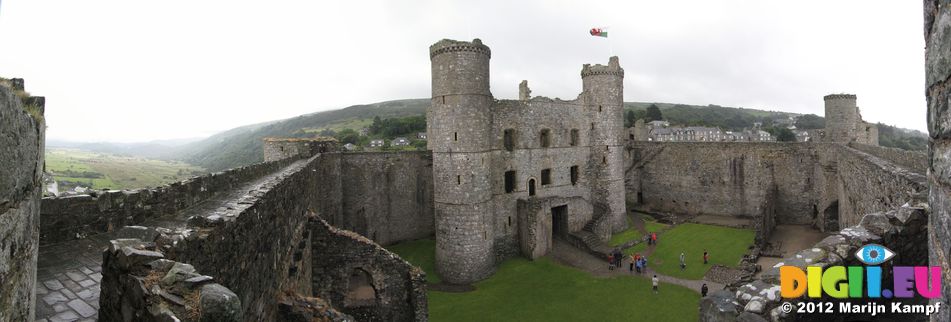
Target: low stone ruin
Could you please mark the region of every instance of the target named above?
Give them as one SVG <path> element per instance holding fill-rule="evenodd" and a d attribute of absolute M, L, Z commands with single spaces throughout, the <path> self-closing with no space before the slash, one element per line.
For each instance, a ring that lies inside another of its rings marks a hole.
<path fill-rule="evenodd" d="M 897 209 L 865 215 L 859 224 L 842 230 L 824 239 L 811 248 L 800 251 L 772 267 L 766 268 L 758 278 L 748 283 L 713 292 L 700 301 L 700 321 L 802 321 L 819 320 L 832 317 L 827 315 L 803 316 L 784 313 L 779 304 L 785 302 L 797 303 L 800 299 L 783 299 L 780 295 L 779 267 L 786 265 L 798 267 L 804 270 L 810 266 L 826 267 L 835 266 L 863 265 L 852 256 L 862 246 L 870 243 L 881 244 L 896 252 L 895 256 L 887 265 L 923 266 L 928 264 L 928 249 L 921 246 L 927 243 L 928 206 L 923 203 L 912 206 L 907 204 Z M 890 279 L 890 270 L 886 269 L 884 279 Z M 822 298 L 821 301 L 837 301 L 830 298 Z M 876 316 L 884 320 L 896 317 Z M 869 299 L 857 299 L 865 302 Z"/>
<path fill-rule="evenodd" d="M 217 321 L 221 322 L 234 321 L 243 321 L 240 299 L 234 292 L 215 282 L 213 277 L 198 273 L 191 265 L 169 260 L 150 243 L 144 243 L 138 239 L 120 239 L 111 241 L 110 247 L 103 252 L 103 274 L 99 316 L 102 321 Z"/>

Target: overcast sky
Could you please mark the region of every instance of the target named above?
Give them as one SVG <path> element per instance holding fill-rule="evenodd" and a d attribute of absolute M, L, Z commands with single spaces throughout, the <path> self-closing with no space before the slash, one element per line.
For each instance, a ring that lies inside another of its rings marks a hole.
<path fill-rule="evenodd" d="M 518 81 L 528 79 L 534 95 L 573 98 L 581 91 L 580 70 L 583 63 L 605 63 L 613 51 L 625 69 L 625 101 L 648 101 L 735 106 L 823 115 L 823 94 L 855 93 L 865 119 L 925 131 L 922 1 L 656 1 L 316 1 L 204 1 L 0 0 L 0 77 L 25 77 L 28 92 L 47 97 L 48 139 L 127 142 L 205 136 L 238 126 L 357 104 L 408 98 L 424 98 L 430 95 L 428 46 L 442 38 L 467 39 L 478 37 L 492 48 L 491 89 L 496 98 L 516 98 Z M 587 35 L 591 27 L 608 27 L 608 40 Z"/>

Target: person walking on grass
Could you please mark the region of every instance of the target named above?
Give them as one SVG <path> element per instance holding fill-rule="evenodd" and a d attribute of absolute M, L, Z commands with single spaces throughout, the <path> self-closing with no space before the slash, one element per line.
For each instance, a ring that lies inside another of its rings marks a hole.
<path fill-rule="evenodd" d="M 704 264 L 708 264 L 709 256 L 708 252 L 704 248 L 703 256 L 703 260 Z"/>
<path fill-rule="evenodd" d="M 686 265 L 685 260 L 685 253 L 683 252 L 682 251 L 679 258 L 680 260 L 680 264 L 681 270 L 685 270 Z"/>
<path fill-rule="evenodd" d="M 637 260 L 636 255 L 637 254 L 631 254 L 630 257 L 631 260 L 629 265 L 629 269 L 631 273 L 634 273 L 635 269 L 635 265 Z"/>
<path fill-rule="evenodd" d="M 708 293 L 708 289 L 707 284 L 703 283 L 701 289 L 701 293 L 702 297 L 706 297 L 707 293 Z"/>
<path fill-rule="evenodd" d="M 657 242 L 657 236 L 656 232 L 652 232 L 651 235 L 652 244 L 656 246 Z"/>
<path fill-rule="evenodd" d="M 658 288 L 659 280 L 657 276 L 658 275 L 654 275 L 652 279 L 652 287 L 653 291 L 655 294 L 658 293 Z"/>
<path fill-rule="evenodd" d="M 609 269 L 609 270 L 613 270 L 614 269 L 614 265 L 615 261 L 614 262 L 614 257 L 613 253 L 612 253 L 608 255 Z"/>

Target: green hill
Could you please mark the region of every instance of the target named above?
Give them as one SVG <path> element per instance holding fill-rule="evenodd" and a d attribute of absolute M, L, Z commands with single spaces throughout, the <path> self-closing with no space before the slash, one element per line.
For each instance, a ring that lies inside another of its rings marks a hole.
<path fill-rule="evenodd" d="M 423 115 L 430 104 L 430 99 L 409 99 L 351 106 L 343 109 L 307 114 L 292 118 L 240 127 L 217 134 L 203 140 L 186 145 L 170 155 L 171 158 L 179 159 L 191 164 L 200 166 L 211 171 L 217 171 L 263 161 L 262 139 L 266 137 L 312 137 L 325 130 L 338 131 L 347 127 L 362 128 L 369 124 L 376 115 L 383 118 Z"/>
<path fill-rule="evenodd" d="M 183 161 L 212 171 L 216 171 L 255 163 L 263 161 L 262 139 L 266 137 L 312 137 L 316 135 L 332 135 L 346 129 L 358 130 L 371 125 L 375 116 L 383 119 L 425 115 L 426 110 L 430 105 L 430 99 L 407 99 L 352 106 L 343 109 L 307 114 L 292 118 L 238 127 L 180 147 L 166 157 Z M 711 105 L 703 106 L 667 103 L 625 102 L 625 110 L 633 113 L 639 118 L 643 118 L 646 108 L 652 104 L 658 105 L 664 119 L 676 125 L 710 126 L 733 130 L 751 127 L 754 122 L 761 122 L 765 126 L 771 126 L 777 121 L 801 115 L 793 113 Z M 880 141 L 883 146 L 897 147 L 910 150 L 922 150 L 927 148 L 927 137 L 921 132 L 902 129 L 880 124 Z M 802 128 L 821 128 L 825 120 L 815 115 L 807 115 L 804 119 L 811 122 Z"/>

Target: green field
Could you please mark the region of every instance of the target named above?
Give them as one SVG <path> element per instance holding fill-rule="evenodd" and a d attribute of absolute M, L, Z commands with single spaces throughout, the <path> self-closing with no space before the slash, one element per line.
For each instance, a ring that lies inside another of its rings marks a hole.
<path fill-rule="evenodd" d="M 648 256 L 648 266 L 662 274 L 685 279 L 701 279 L 712 264 L 718 264 L 730 267 L 736 267 L 739 261 L 753 243 L 755 232 L 751 230 L 690 223 L 684 223 L 658 235 L 658 243 L 652 254 Z M 639 253 L 644 254 L 647 247 L 646 242 L 624 250 L 624 254 Z M 679 266 L 679 256 L 682 251 L 685 255 L 687 267 L 682 271 Z M 710 264 L 704 265 L 702 261 L 702 255 L 705 248 L 710 255 Z"/>
<path fill-rule="evenodd" d="M 77 149 L 63 148 L 48 148 L 45 153 L 46 163 L 46 171 L 52 173 L 55 179 L 59 184 L 60 191 L 71 189 L 77 185 L 99 189 L 131 189 L 160 186 L 169 183 L 182 180 L 204 172 L 202 168 L 179 162 L 157 160 L 86 151 Z"/>
<path fill-rule="evenodd" d="M 649 279 L 637 276 L 599 278 L 585 272 L 558 264 L 546 257 L 535 261 L 519 258 L 509 260 L 503 263 L 491 278 L 474 284 L 476 291 L 462 293 L 428 292 L 429 318 L 433 321 L 696 321 L 698 317 L 699 294 L 685 287 L 662 283 L 659 294 L 652 293 Z M 426 240 L 403 243 L 388 248 L 427 272 L 427 279 L 432 281 L 434 262 L 434 240 Z"/>
<path fill-rule="evenodd" d="M 369 127 L 373 122 L 373 118 L 349 118 L 335 121 L 324 126 L 315 128 L 306 128 L 301 130 L 310 133 L 320 133 L 326 130 L 330 130 L 336 132 L 346 129 L 352 129 L 358 131 L 363 128 Z"/>

